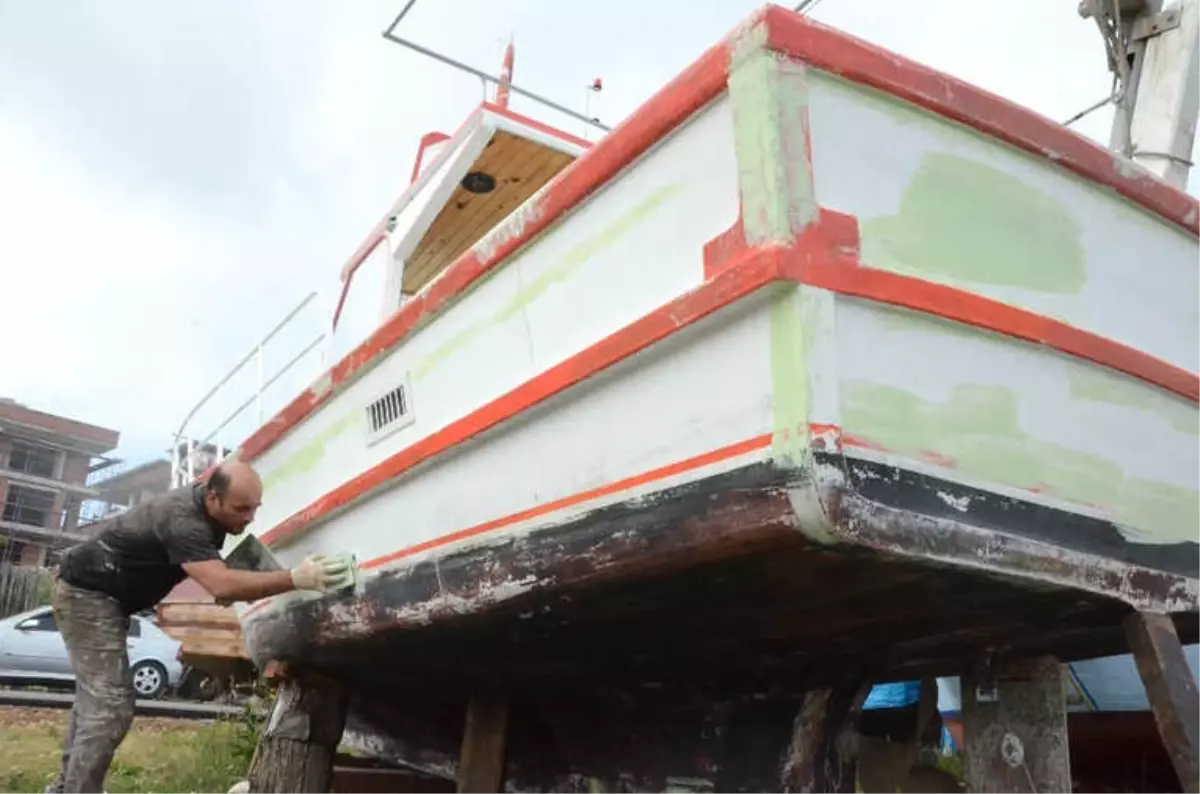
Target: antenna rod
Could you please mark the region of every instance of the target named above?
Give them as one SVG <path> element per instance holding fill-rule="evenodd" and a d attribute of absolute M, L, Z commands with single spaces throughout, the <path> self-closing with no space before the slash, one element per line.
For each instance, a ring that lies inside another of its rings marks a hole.
<path fill-rule="evenodd" d="M 503 78 L 494 76 L 410 41 L 395 35 L 393 31 L 396 26 L 415 4 L 416 0 L 409 0 L 395 20 L 382 34 L 384 38 L 421 54 L 475 76 L 487 82 L 500 86 Z M 507 88 L 512 92 L 520 94 L 580 121 L 608 132 L 610 128 L 580 113 L 507 81 Z"/>
<path fill-rule="evenodd" d="M 514 63 L 514 43 L 511 38 L 505 49 L 499 83 L 496 90 L 495 103 L 500 108 L 507 109 L 509 105 L 510 93 L 509 89 L 512 79 Z"/>

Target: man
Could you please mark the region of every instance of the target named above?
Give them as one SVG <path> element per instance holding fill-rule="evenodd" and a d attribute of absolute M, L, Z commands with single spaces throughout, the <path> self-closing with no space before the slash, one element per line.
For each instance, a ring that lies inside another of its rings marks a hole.
<path fill-rule="evenodd" d="M 245 571 L 228 568 L 218 554 L 228 534 L 240 535 L 254 518 L 261 501 L 262 487 L 258 475 L 245 463 L 229 461 L 215 469 L 206 482 L 182 487 L 145 502 L 111 520 L 96 536 L 64 552 L 53 594 L 53 608 L 76 679 L 76 694 L 64 743 L 62 770 L 47 791 L 100 792 L 115 751 L 131 725 L 135 701 L 126 646 L 130 614 L 154 606 L 188 575 L 221 602 L 250 601 L 296 589 L 325 590 L 327 584 L 345 573 L 344 563 L 311 557 L 291 571 Z"/>

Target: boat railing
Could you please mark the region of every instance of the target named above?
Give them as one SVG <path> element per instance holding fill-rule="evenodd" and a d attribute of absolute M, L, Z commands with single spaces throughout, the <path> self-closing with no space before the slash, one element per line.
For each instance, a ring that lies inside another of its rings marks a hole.
<path fill-rule="evenodd" d="M 172 464 L 171 485 L 177 487 L 192 481 L 208 467 L 224 460 L 232 451 L 226 444 L 232 439 L 240 441 L 261 424 L 278 401 L 268 399 L 269 390 L 290 374 L 304 376 L 296 368 L 316 350 L 320 354 L 315 370 L 306 373 L 310 380 L 329 364 L 334 325 L 331 312 L 318 292 L 312 290 L 297 304 L 218 380 L 188 412 L 174 435 L 170 451 Z M 268 371 L 268 356 L 277 352 L 276 347 L 281 349 L 282 363 Z M 246 419 L 254 423 L 247 428 Z"/>

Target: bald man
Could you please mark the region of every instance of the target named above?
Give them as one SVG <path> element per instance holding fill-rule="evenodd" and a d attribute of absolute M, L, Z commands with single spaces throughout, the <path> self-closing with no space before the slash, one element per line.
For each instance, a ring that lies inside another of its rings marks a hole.
<path fill-rule="evenodd" d="M 261 502 L 262 486 L 258 475 L 248 464 L 232 461 L 217 467 L 206 481 L 179 488 L 145 502 L 108 521 L 98 534 L 63 553 L 53 594 L 53 608 L 76 679 L 76 695 L 65 738 L 61 772 L 46 791 L 99 792 L 114 754 L 132 723 L 135 698 L 126 647 L 130 615 L 155 605 L 186 577 L 192 577 L 220 602 L 250 601 L 296 589 L 324 591 L 327 584 L 345 573 L 343 563 L 311 557 L 291 571 L 254 572 L 228 568 L 219 554 L 227 535 L 240 535 L 251 522 Z"/>

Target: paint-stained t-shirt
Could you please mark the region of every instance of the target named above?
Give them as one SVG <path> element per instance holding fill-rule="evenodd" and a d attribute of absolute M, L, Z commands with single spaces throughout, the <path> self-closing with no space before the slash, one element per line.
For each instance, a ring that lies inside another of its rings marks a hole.
<path fill-rule="evenodd" d="M 197 482 L 148 500 L 106 522 L 98 534 L 64 552 L 60 565 L 60 576 L 69 584 L 106 593 L 119 601 L 129 614 L 154 606 L 186 577 L 181 564 L 217 559 L 226 534 L 223 528 L 206 514 L 203 501 L 205 485 Z"/>

